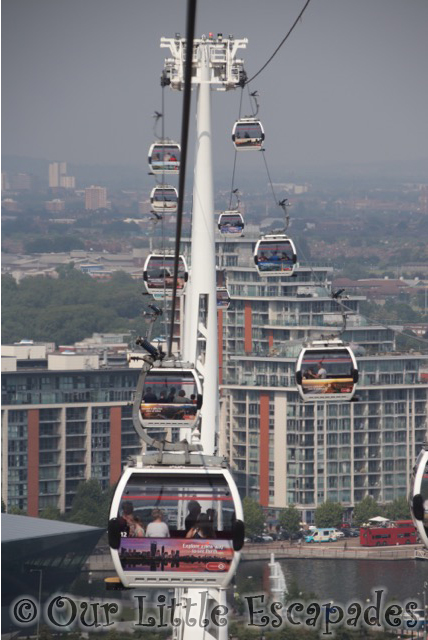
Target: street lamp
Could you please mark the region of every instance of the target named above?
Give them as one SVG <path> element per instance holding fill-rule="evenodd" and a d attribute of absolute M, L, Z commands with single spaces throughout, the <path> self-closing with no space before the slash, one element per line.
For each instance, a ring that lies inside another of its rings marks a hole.
<path fill-rule="evenodd" d="M 38 603 L 39 613 L 37 621 L 37 640 L 39 640 L 40 628 L 41 610 L 42 588 L 42 576 L 43 572 L 42 569 L 30 569 L 30 572 L 38 572 L 39 574 L 39 582 L 38 599 Z"/>

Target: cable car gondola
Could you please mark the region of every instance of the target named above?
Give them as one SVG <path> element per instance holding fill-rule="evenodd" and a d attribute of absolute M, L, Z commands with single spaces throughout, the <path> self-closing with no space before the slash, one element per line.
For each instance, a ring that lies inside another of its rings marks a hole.
<path fill-rule="evenodd" d="M 174 367 L 164 367 L 152 368 L 146 375 L 141 398 L 140 411 L 140 422 L 143 429 L 154 427 L 194 427 L 199 417 L 202 404 L 202 386 L 198 375 L 195 369 Z"/>
<path fill-rule="evenodd" d="M 149 294 L 153 294 L 156 297 L 167 297 L 172 296 L 173 290 L 174 262 L 174 256 L 161 254 L 150 254 L 146 260 L 143 271 L 143 278 L 146 290 Z M 183 294 L 188 277 L 188 271 L 186 262 L 184 257 L 179 255 L 177 286 L 177 295 L 179 296 Z"/>
<path fill-rule="evenodd" d="M 150 466 L 139 465 L 126 467 L 118 484 L 112 501 L 108 531 L 113 562 L 118 576 L 125 587 L 161 587 L 200 586 L 227 587 L 235 572 L 239 561 L 239 550 L 243 547 L 244 530 L 242 505 L 236 485 L 228 469 L 220 467 L 200 466 L 196 467 Z"/>
<path fill-rule="evenodd" d="M 339 339 L 312 341 L 309 346 L 303 348 L 297 360 L 296 373 L 296 380 L 299 392 L 304 401 L 324 400 L 333 401 L 342 401 L 351 400 L 355 392 L 356 384 L 358 380 L 358 372 L 356 360 L 351 348 L 347 346 Z"/>
<path fill-rule="evenodd" d="M 158 185 L 152 190 L 150 198 L 151 206 L 154 211 L 161 213 L 174 213 L 177 211 L 178 203 L 178 193 L 174 186 L 166 185 Z"/>
<path fill-rule="evenodd" d="M 218 228 L 221 234 L 232 234 L 238 236 L 242 234 L 244 227 L 244 221 L 243 217 L 240 212 L 231 210 L 233 211 L 226 211 L 222 212 L 219 216 L 218 223 Z"/>
<path fill-rule="evenodd" d="M 275 235 L 265 235 L 257 242 L 254 253 L 254 261 L 259 274 L 265 276 L 292 276 L 297 264 L 297 259 L 296 250 L 293 241 L 284 234 Z"/>
<path fill-rule="evenodd" d="M 230 306 L 230 301 L 231 301 L 229 293 L 227 287 L 217 287 L 217 309 L 220 310 L 227 310 Z"/>
<path fill-rule="evenodd" d="M 166 142 L 158 142 L 151 145 L 149 152 L 148 162 L 151 170 L 154 174 L 161 174 L 165 173 L 172 174 L 178 174 L 180 166 L 180 144 L 171 141 Z"/>
<path fill-rule="evenodd" d="M 261 150 L 265 136 L 262 124 L 257 118 L 240 118 L 234 125 L 232 135 L 232 139 L 236 150 Z"/>
<path fill-rule="evenodd" d="M 420 453 L 418 457 L 414 468 L 410 498 L 410 504 L 413 522 L 424 545 L 428 550 L 428 444 L 424 448 Z"/>

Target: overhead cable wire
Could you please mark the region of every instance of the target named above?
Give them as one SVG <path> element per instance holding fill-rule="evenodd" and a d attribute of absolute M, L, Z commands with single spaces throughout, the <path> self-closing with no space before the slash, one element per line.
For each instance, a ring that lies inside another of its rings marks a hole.
<path fill-rule="evenodd" d="M 303 8 L 296 19 L 292 26 L 286 35 L 273 53 L 267 61 L 256 74 L 253 75 L 250 79 L 246 80 L 245 84 L 248 84 L 254 80 L 268 65 L 272 60 L 294 30 L 305 11 L 311 0 L 307 0 Z"/>
<path fill-rule="evenodd" d="M 269 182 L 274 200 L 276 205 L 278 205 L 278 202 L 276 194 L 274 190 L 274 189 L 270 174 L 265 155 L 265 150 L 263 147 L 261 150 L 263 159 L 265 166 Z"/>
<path fill-rule="evenodd" d="M 237 155 L 238 151 L 235 147 L 234 162 L 232 176 L 232 181 L 230 194 L 229 205 L 229 209 L 231 209 L 232 200 L 234 188 L 235 173 L 236 169 Z M 243 95 L 243 89 L 242 87 L 240 98 L 239 110 L 238 117 L 238 121 L 240 120 L 241 116 L 242 103 Z"/>
<path fill-rule="evenodd" d="M 168 350 L 168 355 L 172 356 L 172 348 L 174 333 L 174 326 L 177 292 L 177 286 L 179 259 L 182 228 L 183 210 L 188 142 L 191 100 L 191 86 L 194 34 L 195 28 L 197 0 L 188 0 L 187 5 L 186 32 L 186 54 L 184 78 L 183 104 L 181 134 L 181 150 L 179 176 L 179 186 L 176 227 L 172 302 L 171 315 L 170 332 Z"/>

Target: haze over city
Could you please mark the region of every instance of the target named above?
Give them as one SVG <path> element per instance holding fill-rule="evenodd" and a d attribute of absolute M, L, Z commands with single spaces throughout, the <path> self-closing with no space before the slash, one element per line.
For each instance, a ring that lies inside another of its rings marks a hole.
<path fill-rule="evenodd" d="M 54 0 L 4 0 L 2 4 L 3 30 L 3 154 L 90 164 L 136 165 L 144 175 L 148 148 L 153 139 L 153 112 L 162 110 L 160 78 L 166 51 L 159 47 L 160 37 L 185 32 L 185 1 L 160 0 L 155 3 L 132 0 L 75 0 L 61 3 Z M 293 169 L 314 166 L 324 168 L 342 164 L 412 162 L 426 158 L 428 86 L 426 80 L 428 5 L 424 0 L 358 0 L 313 0 L 288 41 L 249 88 L 259 92 L 260 113 L 266 132 L 266 153 L 275 180 Z M 203 0 L 198 5 L 196 35 L 220 32 L 250 39 L 247 50 L 241 52 L 249 78 L 261 68 L 287 33 L 303 6 L 302 0 L 272 1 L 267 4 L 242 0 L 210 2 Z M 230 139 L 232 124 L 238 115 L 240 90 L 213 95 L 214 168 L 233 167 L 233 149 Z M 182 94 L 165 89 L 165 132 L 170 138 L 180 138 Z M 249 114 L 250 102 L 245 88 L 242 111 Z"/>

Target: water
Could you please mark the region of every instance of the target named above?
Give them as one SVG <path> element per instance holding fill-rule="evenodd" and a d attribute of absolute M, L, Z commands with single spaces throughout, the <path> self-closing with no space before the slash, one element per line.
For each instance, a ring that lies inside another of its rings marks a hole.
<path fill-rule="evenodd" d="M 371 598 L 373 589 L 384 589 L 387 600 L 397 599 L 401 601 L 408 599 L 423 601 L 422 593 L 424 581 L 428 581 L 428 562 L 412 560 L 388 561 L 320 559 L 281 559 L 279 562 L 283 571 L 287 585 L 297 584 L 298 590 L 306 594 L 316 594 L 317 598 L 327 601 L 331 600 L 345 604 L 356 599 L 364 601 Z M 241 594 L 263 592 L 269 592 L 269 574 L 268 561 L 254 561 L 240 564 L 236 580 L 238 590 Z M 426 595 L 428 601 L 428 588 Z"/>

